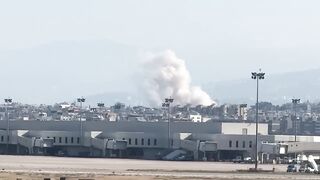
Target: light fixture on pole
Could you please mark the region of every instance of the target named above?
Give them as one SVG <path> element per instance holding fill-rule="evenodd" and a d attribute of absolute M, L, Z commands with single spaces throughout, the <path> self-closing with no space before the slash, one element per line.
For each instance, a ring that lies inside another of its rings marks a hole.
<path fill-rule="evenodd" d="M 100 109 L 101 108 L 105 107 L 105 104 L 103 103 L 97 103 L 97 105 Z"/>
<path fill-rule="evenodd" d="M 256 80 L 256 111 L 256 126 L 255 143 L 256 144 L 255 151 L 255 171 L 259 170 L 258 169 L 258 138 L 258 121 L 259 102 L 259 80 L 263 80 L 265 75 L 265 73 L 261 72 L 261 68 L 259 71 L 260 72 L 254 72 L 250 73 L 252 74 L 251 78 L 255 80 Z"/>
<path fill-rule="evenodd" d="M 80 108 L 82 108 L 82 103 L 84 103 L 86 99 L 82 97 L 80 98 L 78 98 L 77 101 L 78 102 L 80 103 Z"/>
<path fill-rule="evenodd" d="M 170 97 L 171 98 L 165 98 L 165 100 L 163 104 L 162 102 L 162 107 L 165 108 L 167 108 L 168 118 L 168 147 L 170 150 L 171 146 L 171 127 L 170 112 L 170 104 L 173 103 L 174 99 Z"/>

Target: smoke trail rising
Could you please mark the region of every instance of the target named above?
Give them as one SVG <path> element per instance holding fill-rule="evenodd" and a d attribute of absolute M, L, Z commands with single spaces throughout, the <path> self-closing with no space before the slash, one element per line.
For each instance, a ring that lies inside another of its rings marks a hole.
<path fill-rule="evenodd" d="M 144 74 L 145 78 L 144 87 L 146 91 L 148 98 L 149 102 L 153 105 L 159 105 L 163 102 L 164 98 L 171 97 L 175 99 L 175 103 L 183 105 L 189 104 L 194 105 L 203 105 L 207 106 L 215 103 L 206 92 L 205 92 L 198 86 L 192 86 L 190 74 L 185 64 L 184 60 L 178 58 L 173 51 L 169 50 L 163 51 L 165 52 L 154 54 L 149 54 L 146 61 L 144 63 Z"/>

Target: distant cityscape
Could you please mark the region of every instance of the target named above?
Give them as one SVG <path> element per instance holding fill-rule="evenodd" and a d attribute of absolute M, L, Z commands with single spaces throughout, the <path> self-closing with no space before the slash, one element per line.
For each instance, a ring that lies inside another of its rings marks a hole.
<path fill-rule="evenodd" d="M 170 116 L 166 108 L 156 108 L 140 106 L 128 106 L 123 103 L 117 103 L 112 106 L 105 106 L 104 103 L 97 103 L 97 106 L 87 106 L 83 105 L 78 102 L 70 103 L 64 102 L 53 105 L 31 105 L 18 103 L 2 104 L 0 108 L 0 120 L 6 120 L 5 115 L 7 109 L 9 120 L 22 120 L 26 121 L 30 120 L 43 121 L 79 121 L 80 117 L 84 121 L 97 121 L 124 122 L 128 121 L 147 122 L 163 122 L 167 121 L 169 115 L 171 121 L 180 122 L 178 121 L 191 122 L 206 122 L 210 121 L 219 122 L 255 122 L 255 106 L 249 106 L 246 104 L 225 104 L 217 106 L 215 105 L 207 106 L 175 105 L 170 108 Z M 259 122 L 268 124 L 268 133 L 271 134 L 285 135 L 294 134 L 294 127 L 296 121 L 296 133 L 299 135 L 320 135 L 320 103 L 310 103 L 309 101 L 300 103 L 295 106 L 291 103 L 280 105 L 274 105 L 269 102 L 259 102 Z"/>

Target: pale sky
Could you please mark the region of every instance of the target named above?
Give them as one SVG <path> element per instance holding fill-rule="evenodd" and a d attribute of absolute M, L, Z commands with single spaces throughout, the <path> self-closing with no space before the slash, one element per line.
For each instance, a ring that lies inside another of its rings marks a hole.
<path fill-rule="evenodd" d="M 57 0 L 53 1 L 45 0 L 10 0 L 0 2 L 0 63 L 6 67 L 14 68 L 16 66 L 28 68 L 32 71 L 40 68 L 35 65 L 28 66 L 28 61 L 38 64 L 41 59 L 44 66 L 50 61 L 51 56 L 39 51 L 56 45 L 65 50 L 59 56 L 60 51 L 55 52 L 61 61 L 68 61 L 75 56 L 70 56 L 65 60 L 60 58 L 66 56 L 74 43 L 81 46 L 87 42 L 93 43 L 92 48 L 96 42 L 111 42 L 140 53 L 146 51 L 162 51 L 169 49 L 175 51 L 178 57 L 185 59 L 195 84 L 205 84 L 211 82 L 251 77 L 249 73 L 261 67 L 267 74 L 271 74 L 316 68 L 320 68 L 320 10 L 320 1 L 314 0 L 303 1 L 287 0 L 267 0 L 263 1 L 255 0 L 235 0 L 231 1 L 225 0 L 216 1 L 212 0 L 153 0 L 99 0 Z M 105 85 L 95 92 L 94 81 L 90 83 L 90 79 L 96 79 L 108 82 L 113 81 L 111 75 L 99 74 L 94 67 L 86 69 L 86 73 L 80 73 L 72 80 L 81 82 L 85 78 L 87 83 L 94 87 L 78 94 L 93 94 L 104 91 L 104 89 L 118 89 Z M 0 91 L 0 96 L 17 96 L 29 102 L 25 97 L 31 95 L 23 92 L 14 91 L 18 86 L 9 86 Z M 135 74 L 135 70 L 129 66 L 121 72 L 121 83 L 131 83 L 130 77 Z M 100 54 L 90 49 L 85 52 L 78 52 L 80 58 L 82 53 L 93 56 L 87 59 L 88 63 L 91 59 L 100 59 L 100 63 L 105 60 Z M 19 82 L 19 77 L 29 73 L 22 74 L 18 72 L 13 74 L 14 84 L 25 83 L 25 79 Z M 63 87 L 70 79 L 59 78 L 54 86 Z M 81 69 L 88 66 L 84 61 L 73 66 L 69 64 L 70 69 Z M 106 59 L 104 63 L 113 65 L 118 64 L 123 65 L 115 58 Z M 49 79 L 54 79 L 52 74 L 42 73 L 38 81 Z M 12 85 L 12 80 L 8 78 L 0 78 L 3 83 Z M 139 66 L 136 55 L 129 63 Z M 0 75 L 7 77 L 11 71 L 3 70 Z M 43 53 L 39 61 L 33 61 L 38 53 Z M 39 84 L 31 82 L 33 89 L 37 89 Z M 118 71 L 115 69 L 109 69 L 113 74 Z M 20 54 L 27 53 L 26 57 Z M 69 92 L 77 90 L 72 88 Z M 48 101 L 45 97 L 42 101 Z M 66 98 L 64 93 L 61 97 Z M 86 78 L 89 73 L 90 78 Z"/>

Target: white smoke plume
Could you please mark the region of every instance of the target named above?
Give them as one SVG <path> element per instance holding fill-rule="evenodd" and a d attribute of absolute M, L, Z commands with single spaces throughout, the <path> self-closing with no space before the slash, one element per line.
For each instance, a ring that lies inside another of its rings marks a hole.
<path fill-rule="evenodd" d="M 191 79 L 190 74 L 186 67 L 184 60 L 178 58 L 173 51 L 169 50 L 156 54 L 149 54 L 144 64 L 145 88 L 148 98 L 149 102 L 153 105 L 161 105 L 165 98 L 171 97 L 174 98 L 175 104 L 186 105 L 186 104 L 195 105 L 203 105 L 207 106 L 211 105 L 215 103 L 206 92 L 203 91 L 200 87 L 191 85 Z"/>

